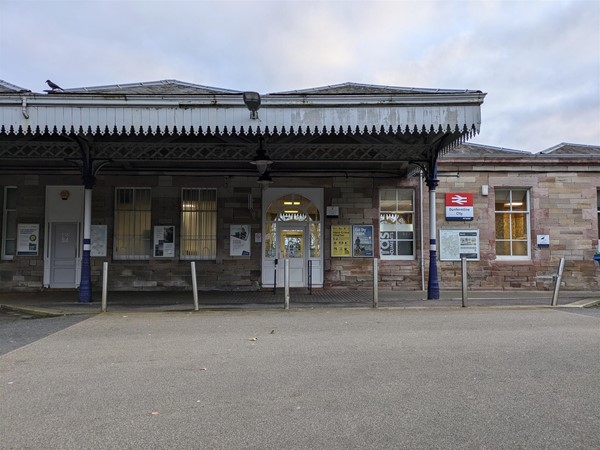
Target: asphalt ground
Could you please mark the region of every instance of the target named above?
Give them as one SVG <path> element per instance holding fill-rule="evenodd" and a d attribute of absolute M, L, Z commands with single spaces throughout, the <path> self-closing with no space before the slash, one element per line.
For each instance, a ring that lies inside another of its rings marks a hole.
<path fill-rule="evenodd" d="M 285 449 L 304 448 L 342 449 L 356 448 L 507 448 L 600 449 L 600 387 L 599 378 L 600 318 L 554 309 L 504 309 L 414 310 L 398 309 L 320 308 L 288 311 L 254 310 L 143 313 L 108 313 L 87 318 L 0 357 L 0 449 L 226 448 Z M 20 321 L 33 324 L 54 319 Z"/>

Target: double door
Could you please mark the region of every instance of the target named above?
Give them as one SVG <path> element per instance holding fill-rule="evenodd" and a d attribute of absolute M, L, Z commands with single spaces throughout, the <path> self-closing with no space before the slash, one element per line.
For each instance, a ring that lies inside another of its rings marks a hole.
<path fill-rule="evenodd" d="M 307 232 L 306 226 L 298 225 L 280 225 L 277 232 L 278 236 L 279 258 L 279 269 L 277 272 L 277 282 L 278 286 L 284 286 L 285 277 L 284 264 L 284 259 L 288 258 L 289 264 L 289 287 L 303 287 L 307 285 L 306 275 L 308 270 L 306 266 L 308 260 L 306 240 Z"/>

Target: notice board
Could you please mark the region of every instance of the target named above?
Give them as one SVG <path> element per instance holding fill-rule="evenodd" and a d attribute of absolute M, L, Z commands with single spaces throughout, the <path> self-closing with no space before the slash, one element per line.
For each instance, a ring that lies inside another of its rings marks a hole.
<path fill-rule="evenodd" d="M 440 261 L 460 261 L 462 255 L 466 256 L 467 260 L 480 260 L 479 229 L 440 229 L 439 247 Z"/>

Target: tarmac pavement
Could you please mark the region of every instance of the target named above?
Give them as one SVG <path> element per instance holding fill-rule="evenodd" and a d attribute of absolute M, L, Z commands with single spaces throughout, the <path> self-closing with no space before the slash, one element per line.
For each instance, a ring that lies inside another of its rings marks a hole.
<path fill-rule="evenodd" d="M 397 449 L 504 449 L 511 448 L 600 449 L 600 399 L 599 318 L 567 313 L 568 309 L 542 307 L 518 308 L 312 308 L 281 310 L 273 308 L 154 312 L 131 310 L 96 315 L 0 357 L 0 449 L 120 449 L 124 448 L 185 449 Z"/>

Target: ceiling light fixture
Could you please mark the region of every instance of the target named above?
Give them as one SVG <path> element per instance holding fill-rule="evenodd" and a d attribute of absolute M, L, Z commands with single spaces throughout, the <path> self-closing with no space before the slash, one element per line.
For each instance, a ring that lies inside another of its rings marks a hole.
<path fill-rule="evenodd" d="M 272 161 L 266 153 L 263 147 L 263 141 L 264 141 L 263 137 L 259 137 L 259 147 L 254 158 L 250 163 L 256 165 L 256 166 L 258 172 L 261 176 L 266 173 L 268 166 L 272 165 Z"/>
<path fill-rule="evenodd" d="M 261 185 L 263 188 L 268 187 L 271 183 L 272 185 L 273 181 L 269 173 L 270 172 L 263 172 L 265 173 L 261 174 L 257 180 L 257 183 Z"/>

